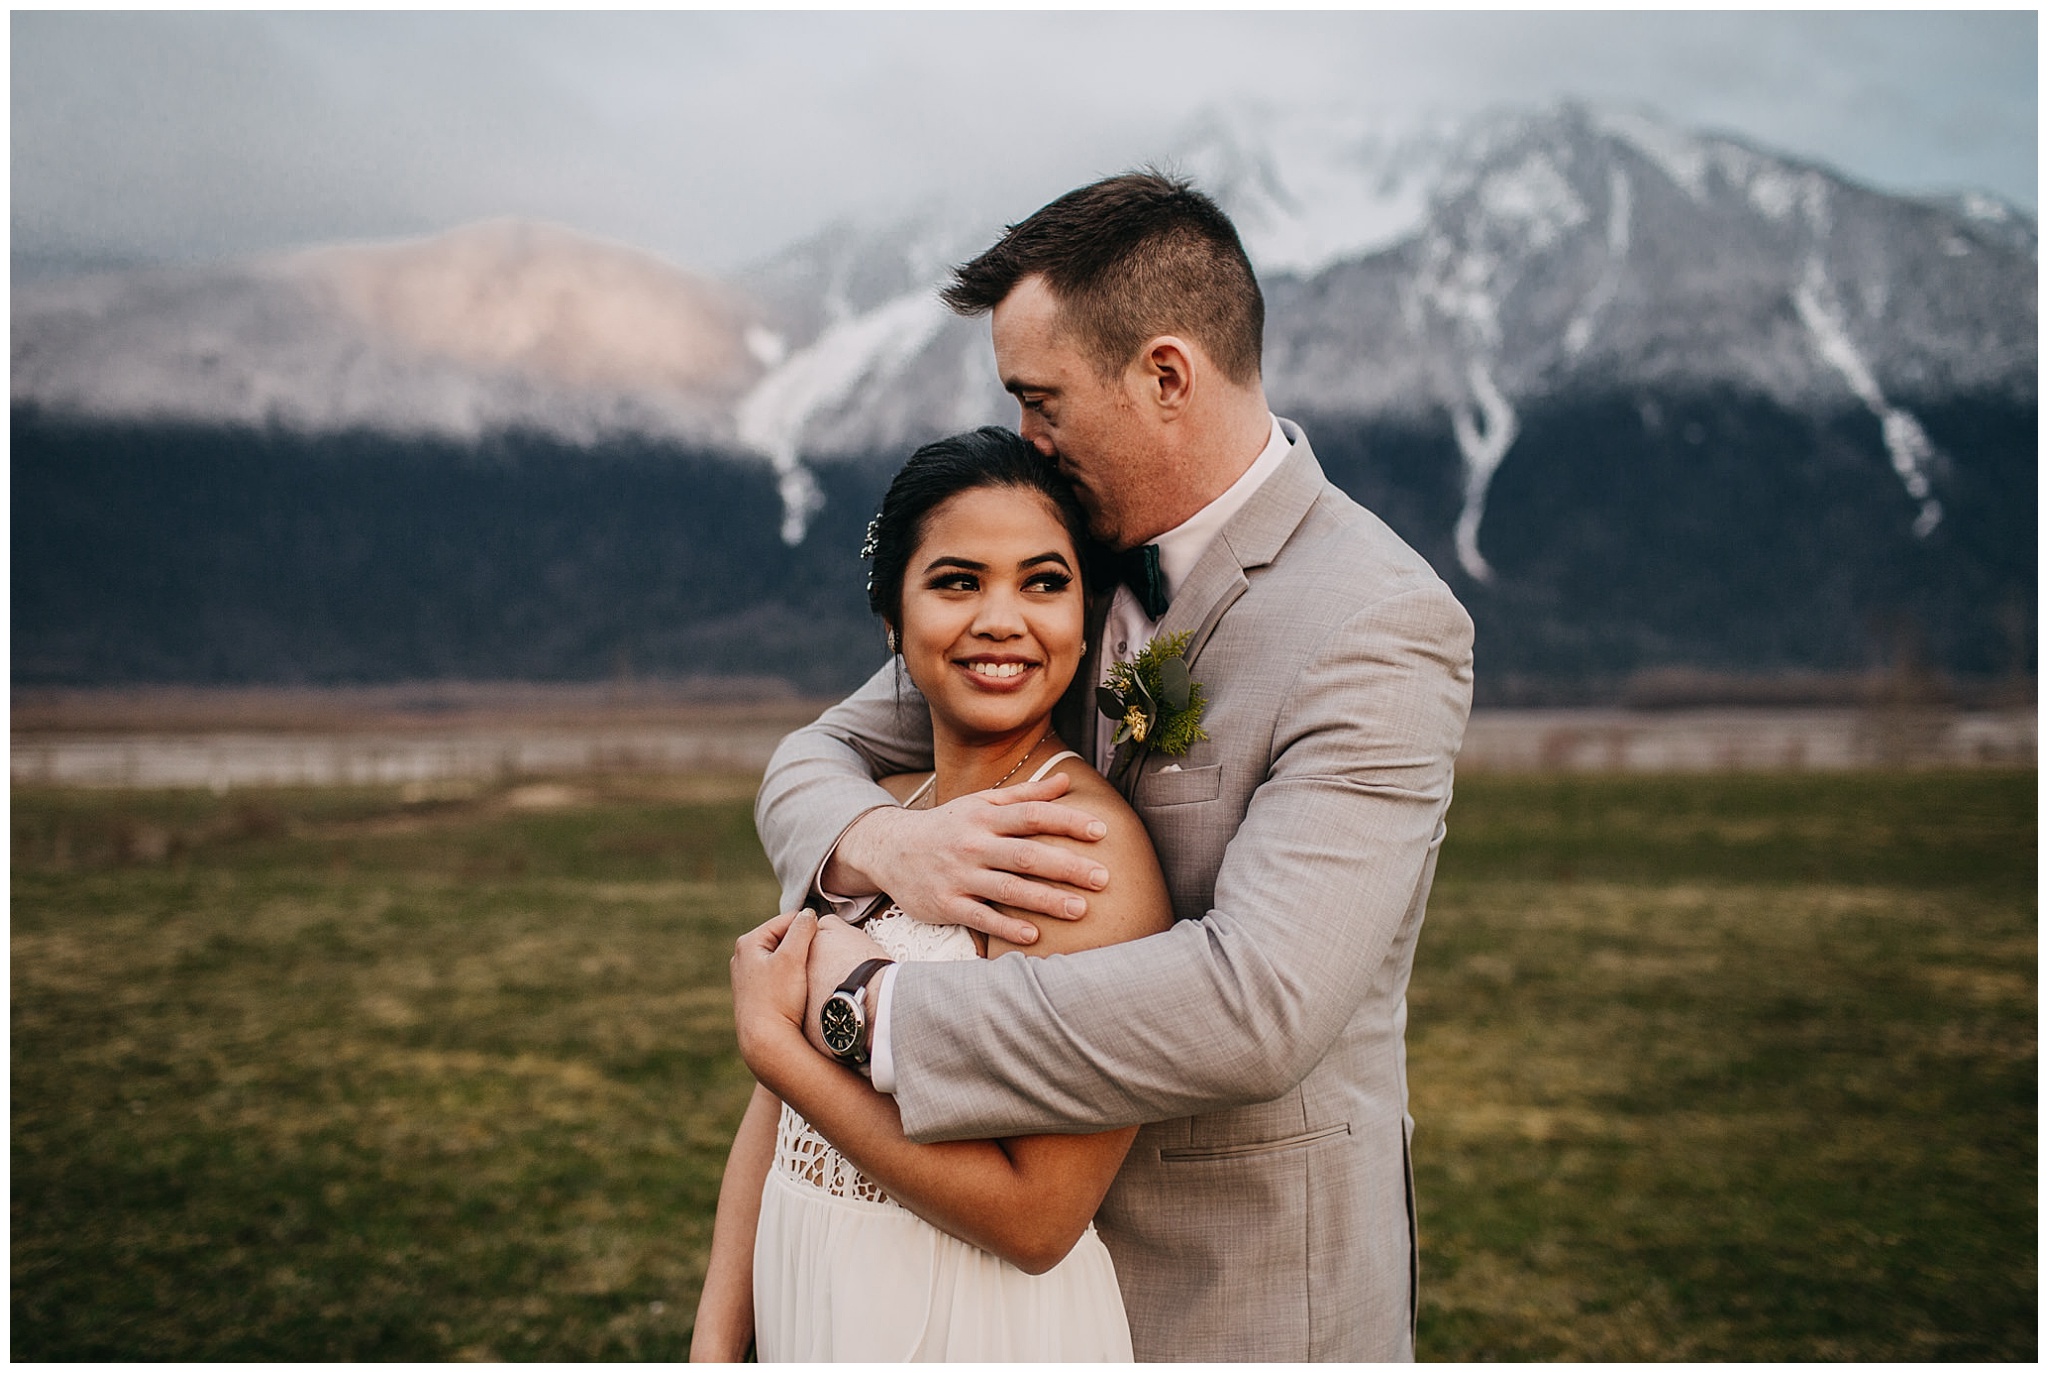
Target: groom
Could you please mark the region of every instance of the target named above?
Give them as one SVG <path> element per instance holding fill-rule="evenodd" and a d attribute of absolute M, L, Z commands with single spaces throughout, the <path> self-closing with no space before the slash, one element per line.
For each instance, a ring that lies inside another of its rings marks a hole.
<path fill-rule="evenodd" d="M 945 300 L 959 313 L 991 313 L 997 370 L 1021 406 L 1021 433 L 1076 484 L 1096 536 L 1127 555 L 1131 581 L 1090 608 L 1090 659 L 1055 719 L 1064 740 L 1107 768 L 1110 724 L 1094 710 L 1094 684 L 1156 636 L 1189 632 L 1184 660 L 1207 696 L 1206 738 L 1182 757 L 1143 756 L 1122 783 L 1158 847 L 1178 922 L 1160 936 L 1061 958 L 893 965 L 870 985 L 875 1085 L 893 1093 L 914 1140 L 1143 1127 L 1097 1219 L 1116 1262 L 1139 1359 L 1378 1360 L 1413 1358 L 1416 1264 L 1404 1045 L 1405 991 L 1438 853 L 1471 687 L 1471 622 L 1448 589 L 1397 535 L 1327 482 L 1299 426 L 1270 416 L 1259 370 L 1264 301 L 1232 225 L 1213 203 L 1178 180 L 1136 173 L 1090 185 L 1047 205 L 959 270 Z M 1084 848 L 1037 843 L 1036 834 L 1091 838 L 1091 818 L 1058 803 L 1065 778 L 968 797 L 932 811 L 902 811 L 871 779 L 930 766 L 930 728 L 914 692 L 888 668 L 777 749 L 757 805 L 757 824 L 792 909 L 886 891 L 908 910 L 1030 942 L 1036 933 L 998 905 L 1073 919 L 1109 876 Z M 862 956 L 857 935 L 827 920 L 811 945 L 812 1013 Z"/>

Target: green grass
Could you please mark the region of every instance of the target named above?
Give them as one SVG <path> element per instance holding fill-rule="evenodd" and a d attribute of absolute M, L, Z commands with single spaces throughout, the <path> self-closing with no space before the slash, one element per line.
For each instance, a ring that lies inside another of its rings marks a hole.
<path fill-rule="evenodd" d="M 578 784 L 585 796 L 495 792 L 408 801 L 393 789 L 210 795 L 15 790 L 12 817 L 12 1350 L 16 1359 L 679 1358 L 685 1353 L 724 1150 L 749 1084 L 732 1051 L 725 967 L 732 937 L 774 909 L 775 891 L 751 832 L 745 778 Z M 1423 1358 L 2031 1359 L 2036 1327 L 2035 775 L 1976 774 L 1778 778 L 1463 780 L 1414 981 L 1409 1041 L 1424 1267 Z"/>
<path fill-rule="evenodd" d="M 2033 1359 L 2036 1335 L 2036 799 L 2033 773 L 1776 778 L 1475 779 L 1462 783 L 1411 991 L 1410 1064 L 1425 1274 L 1419 1352 L 1431 1358 L 1781 1360 Z"/>

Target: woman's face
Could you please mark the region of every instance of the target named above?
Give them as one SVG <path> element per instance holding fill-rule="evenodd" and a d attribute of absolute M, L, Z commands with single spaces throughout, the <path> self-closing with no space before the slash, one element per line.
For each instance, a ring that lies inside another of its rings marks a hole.
<path fill-rule="evenodd" d="M 983 487 L 960 492 L 934 508 L 905 571 L 899 632 L 905 667 L 932 707 L 935 722 L 965 739 L 993 741 L 1034 724 L 1051 710 L 1080 665 L 1086 612 L 1076 550 L 1049 502 L 1036 491 L 1011 487 Z"/>

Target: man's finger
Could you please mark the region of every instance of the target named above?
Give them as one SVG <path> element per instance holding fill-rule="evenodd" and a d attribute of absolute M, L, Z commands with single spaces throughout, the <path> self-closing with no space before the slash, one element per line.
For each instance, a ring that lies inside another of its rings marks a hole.
<path fill-rule="evenodd" d="M 1088 904 L 1084 896 L 1007 872 L 1000 871 L 983 874 L 987 886 L 975 895 L 992 905 L 1010 907 L 1063 920 L 1080 919 L 1086 915 Z"/>
<path fill-rule="evenodd" d="M 993 845 L 989 851 L 988 867 L 1041 883 L 1061 883 L 1086 890 L 1101 890 L 1107 885 L 1110 874 L 1106 866 L 1090 855 L 1029 839 L 1021 839 Z M 1009 900 L 1000 891 L 990 894 L 1001 900 Z M 1037 909 L 1031 902 L 1011 902 Z"/>
<path fill-rule="evenodd" d="M 997 818 L 1002 833 L 1016 836 L 1059 835 L 1085 841 L 1099 840 L 1106 835 L 1107 829 L 1103 821 L 1081 809 L 1048 801 L 1006 804 Z"/>
<path fill-rule="evenodd" d="M 1065 794 L 1071 789 L 1072 779 L 1062 773 L 1056 772 L 1043 778 L 993 790 L 984 794 L 993 805 L 1012 805 L 1029 801 L 1049 801 Z"/>
<path fill-rule="evenodd" d="M 1036 927 L 1027 922 L 1003 914 L 985 903 L 964 898 L 951 909 L 952 923 L 964 925 L 1013 944 L 1027 946 L 1036 942 L 1040 935 Z"/>

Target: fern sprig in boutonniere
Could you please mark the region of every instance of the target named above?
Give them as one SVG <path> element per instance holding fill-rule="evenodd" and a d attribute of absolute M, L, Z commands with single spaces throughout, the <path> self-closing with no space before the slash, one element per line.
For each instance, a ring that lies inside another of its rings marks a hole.
<path fill-rule="evenodd" d="M 1202 685 L 1191 678 L 1184 655 L 1190 632 L 1154 638 L 1132 661 L 1111 664 L 1106 683 L 1097 688 L 1098 710 L 1118 724 L 1111 741 L 1117 751 L 1112 770 L 1119 780 L 1143 753 L 1154 751 L 1170 756 L 1183 756 L 1195 742 L 1209 737 L 1200 725 L 1206 702 Z"/>

